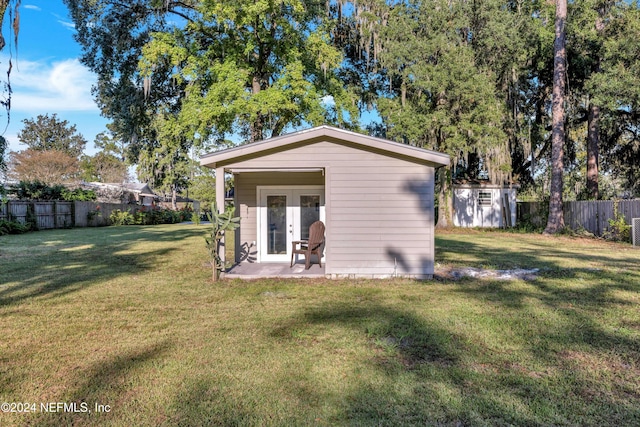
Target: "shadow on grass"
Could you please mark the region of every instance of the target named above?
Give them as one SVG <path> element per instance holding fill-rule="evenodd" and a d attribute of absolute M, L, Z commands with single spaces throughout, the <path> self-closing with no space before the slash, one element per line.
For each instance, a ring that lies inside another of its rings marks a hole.
<path fill-rule="evenodd" d="M 44 426 L 81 425 L 97 425 L 105 423 L 112 417 L 119 419 L 127 419 L 122 415 L 128 411 L 133 414 L 136 410 L 134 397 L 138 391 L 131 388 L 137 372 L 146 367 L 154 360 L 160 359 L 171 348 L 167 341 L 141 347 L 111 356 L 95 364 L 85 372 L 78 374 L 81 379 L 75 388 L 66 392 L 62 402 L 75 405 L 66 410 L 58 410 L 52 413 L 41 413 L 35 425 Z"/>
<path fill-rule="evenodd" d="M 547 330 L 537 339 L 526 329 L 518 339 L 530 340 L 524 351 L 514 359 L 508 352 L 496 355 L 496 349 L 485 345 L 484 340 L 457 333 L 454 325 L 448 326 L 446 322 L 431 322 L 406 310 L 387 307 L 378 303 L 369 303 L 366 307 L 328 305 L 308 311 L 272 331 L 273 338 L 295 341 L 297 336 L 304 336 L 304 329 L 318 325 L 331 325 L 352 329 L 368 339 L 371 346 L 371 358 L 364 362 L 382 373 L 385 380 L 381 382 L 355 379 L 344 398 L 345 406 L 342 418 L 333 422 L 360 425 L 541 425 L 574 424 L 621 425 L 640 420 L 640 409 L 633 403 L 638 397 L 637 382 L 640 376 L 636 363 L 640 361 L 637 341 L 601 330 L 587 315 L 572 316 L 567 330 Z M 605 353 L 614 349 L 629 358 L 627 367 L 622 366 L 617 374 L 627 374 L 627 379 L 602 384 L 595 382 L 587 366 L 580 366 L 581 356 Z M 308 397 L 314 391 L 304 387 L 298 399 L 305 401 L 323 400 L 324 396 Z M 611 393 L 606 390 L 612 384 L 620 389 Z"/>
<path fill-rule="evenodd" d="M 151 270 L 159 260 L 177 249 L 173 247 L 164 247 L 157 249 L 145 249 L 144 243 L 171 242 L 203 234 L 203 231 L 177 226 L 171 227 L 141 226 L 90 228 L 46 231 L 28 234 L 23 236 L 11 236 L 12 240 L 4 238 L 4 253 L 0 260 L 0 269 L 3 273 L 0 279 L 0 307 L 13 305 L 28 299 L 45 297 L 49 298 L 62 296 L 114 278 Z M 134 253 L 131 249 L 140 244 Z"/>
<path fill-rule="evenodd" d="M 506 233 L 493 232 L 497 241 L 505 243 L 505 247 L 498 248 L 488 245 L 475 243 L 479 238 L 469 239 L 460 234 L 451 235 L 441 234 L 436 236 L 436 262 L 446 263 L 451 262 L 458 264 L 462 262 L 466 265 L 456 265 L 462 267 L 474 267 L 493 266 L 497 269 L 526 268 L 537 268 L 551 271 L 562 272 L 567 270 L 561 266 L 561 261 L 569 259 L 589 265 L 593 263 L 606 265 L 610 269 L 628 270 L 638 272 L 640 268 L 638 263 L 640 256 L 626 256 L 620 251 L 614 253 L 606 254 L 599 251 L 600 247 L 608 244 L 595 240 L 584 240 L 584 247 L 574 250 L 565 246 L 567 241 L 560 238 L 527 235 L 522 237 L 520 243 L 518 234 L 510 235 Z M 470 262 L 460 261 L 466 254 L 472 259 Z M 492 232 L 487 232 L 485 237 L 492 238 Z M 628 250 L 635 252 L 630 246 Z M 626 249 L 622 244 L 619 248 Z"/>
<path fill-rule="evenodd" d="M 354 376 L 345 396 L 343 410 L 338 419 L 328 421 L 340 424 L 346 421 L 353 425 L 469 425 L 486 424 L 487 420 L 494 419 L 501 423 L 524 425 L 535 423 L 535 419 L 528 414 L 514 411 L 509 401 L 503 401 L 490 390 L 484 390 L 481 382 L 473 381 L 477 376 L 467 364 L 470 354 L 485 351 L 454 330 L 416 316 L 408 311 L 386 307 L 377 303 L 370 303 L 363 307 L 329 305 L 308 311 L 300 317 L 290 319 L 288 324 L 275 329 L 272 334 L 274 338 L 295 340 L 294 336 L 306 327 L 319 324 L 350 328 L 356 331 L 368 340 L 371 348 L 370 359 L 364 362 L 381 373 L 384 380 L 371 382 Z M 303 389 L 300 400 L 314 400 L 307 395 L 311 390 Z M 477 405 L 479 398 L 490 400 L 489 404 Z M 536 393 L 543 393 L 544 387 L 541 383 Z M 320 395 L 315 400 L 324 400 Z"/>

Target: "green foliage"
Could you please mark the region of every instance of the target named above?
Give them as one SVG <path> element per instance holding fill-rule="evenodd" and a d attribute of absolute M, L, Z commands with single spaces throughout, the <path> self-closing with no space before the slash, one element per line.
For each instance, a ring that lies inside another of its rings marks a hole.
<path fill-rule="evenodd" d="M 16 221 L 6 220 L 0 220 L 0 236 L 10 234 L 22 234 L 27 232 L 31 230 L 31 226 L 28 222 L 26 225 Z"/>
<path fill-rule="evenodd" d="M 64 186 L 60 185 L 50 186 L 41 182 L 37 181 L 30 182 L 26 181 L 20 181 L 16 187 L 12 191 L 18 199 L 23 200 L 62 200 L 62 193 L 66 190 Z"/>
<path fill-rule="evenodd" d="M 98 204 L 95 209 L 91 210 L 88 211 L 87 216 L 87 220 L 90 221 L 97 217 L 102 216 L 102 214 L 100 206 Z"/>
<path fill-rule="evenodd" d="M 204 142 L 213 136 L 217 141 L 238 131 L 250 141 L 278 135 L 288 126 L 299 126 L 304 121 L 314 126 L 326 122 L 348 124 L 359 116 L 335 72 L 344 57 L 331 43 L 331 37 L 321 22 L 323 14 L 319 4 L 298 0 L 261 1 L 242 0 L 230 3 L 202 3 L 195 7 L 194 22 L 183 29 L 151 33 L 152 41 L 143 47 L 140 69 L 143 76 L 155 76 L 154 67 L 170 65 L 175 71 L 172 77 L 180 83 L 188 82 L 185 88 L 186 94 L 179 116 L 180 133 L 186 132 Z M 334 103 L 329 106 L 321 100 L 326 96 L 333 96 Z M 207 33 L 214 29 L 220 34 L 213 38 Z"/>
<path fill-rule="evenodd" d="M 486 0 L 480 2 L 433 0 L 395 2 L 379 0 L 322 2 L 303 0 L 212 2 L 65 0 L 76 25 L 78 42 L 83 46 L 82 62 L 99 75 L 95 93 L 104 115 L 112 120 L 109 136 L 99 142 L 130 163 L 139 163 L 140 178 L 170 193 L 185 189 L 194 173 L 188 160 L 191 155 L 225 146 L 231 134 L 248 142 L 277 135 L 297 127 L 327 123 L 357 129 L 360 112 L 366 108 L 379 112 L 382 123 L 371 124 L 377 135 L 450 153 L 457 172 L 470 178 L 516 179 L 523 185 L 548 189 L 551 109 L 555 2 Z M 572 90 L 567 102 L 566 173 L 577 183 L 584 179 L 586 156 L 582 156 L 589 106 L 600 106 L 600 175 L 620 180 L 628 193 L 640 194 L 640 144 L 637 130 L 640 122 L 640 8 L 637 2 L 586 0 L 569 3 L 567 25 L 568 85 Z M 582 190 L 575 185 L 565 190 L 571 199 Z"/>
<path fill-rule="evenodd" d="M 614 217 L 608 220 L 609 228 L 603 233 L 603 237 L 608 240 L 626 242 L 631 242 L 631 225 L 627 224 L 624 215 L 621 214 L 618 209 L 618 203 L 614 202 L 613 204 L 614 208 Z"/>
<path fill-rule="evenodd" d="M 99 152 L 92 156 L 82 156 L 80 163 L 81 176 L 80 177 L 83 181 L 90 182 L 94 181 L 106 183 L 120 183 L 128 180 L 129 176 L 127 165 L 119 158 L 112 154 L 104 152 Z"/>
<path fill-rule="evenodd" d="M 215 201 L 215 174 L 212 169 L 204 167 L 196 166 L 196 167 L 188 184 L 189 197 L 199 201 L 201 206 L 211 206 Z"/>
<path fill-rule="evenodd" d="M 70 190 L 61 185 L 50 186 L 38 181 L 27 182 L 29 181 L 21 181 L 12 191 L 19 200 L 53 200 L 76 201 L 93 201 L 98 198 L 93 190 L 84 190 L 80 188 Z"/>
<path fill-rule="evenodd" d="M 201 219 L 201 215 L 197 212 L 193 212 L 191 218 L 191 220 L 194 224 L 199 225 L 200 225 Z"/>
<path fill-rule="evenodd" d="M 192 208 L 188 207 L 183 208 L 177 211 L 160 207 L 152 206 L 140 206 L 132 213 L 128 211 L 114 210 L 109 217 L 110 224 L 119 226 L 124 225 L 147 225 L 170 224 L 182 222 L 190 219 L 193 213 Z"/>
<path fill-rule="evenodd" d="M 448 153 L 455 164 L 459 160 L 466 161 L 469 153 L 475 153 L 482 159 L 485 170 L 497 182 L 503 181 L 510 171 L 510 158 L 507 144 L 507 138 L 502 125 L 505 120 L 506 110 L 497 97 L 495 73 L 479 61 L 473 45 L 468 39 L 471 35 L 466 31 L 472 24 L 472 13 L 464 8 L 462 2 L 455 2 L 449 7 L 446 0 L 431 0 L 396 6 L 382 35 L 387 39 L 387 47 L 380 53 L 380 63 L 386 67 L 394 82 L 387 97 L 380 99 L 378 107 L 387 125 L 387 136 L 397 140 L 403 140 L 411 144 Z"/>
<path fill-rule="evenodd" d="M 91 190 L 86 190 L 79 188 L 73 190 L 69 190 L 65 188 L 61 192 L 62 200 L 69 201 L 95 201 L 97 198 L 95 191 Z"/>
<path fill-rule="evenodd" d="M 338 71 L 344 56 L 332 40 L 330 27 L 325 19 L 327 3 L 299 0 L 219 2 L 164 2 L 141 0 L 114 3 L 108 0 L 64 0 L 76 25 L 78 42 L 83 46 L 82 62 L 99 75 L 95 93 L 104 115 L 113 120 L 109 127 L 113 139 L 129 145 L 122 151 L 129 162 L 137 162 L 139 179 L 174 194 L 185 188 L 191 173 L 189 159 L 193 146 L 207 148 L 224 145 L 228 136 L 240 134 L 244 139 L 250 141 L 278 135 L 286 129 L 303 125 L 329 123 L 355 128 L 359 114 L 355 97 L 344 85 Z"/>
<path fill-rule="evenodd" d="M 206 213 L 211 224 L 207 236 L 205 236 L 206 246 L 209 252 L 211 261 L 213 282 L 218 279 L 220 272 L 224 270 L 225 266 L 221 258 L 220 253 L 225 249 L 220 245 L 225 232 L 232 231 L 240 227 L 240 217 L 234 217 L 232 208 L 228 209 L 223 213 L 219 213 L 216 204 L 212 204 L 211 212 Z"/>
<path fill-rule="evenodd" d="M 123 211 L 116 209 L 110 214 L 109 219 L 110 224 L 115 226 L 130 225 L 135 225 L 135 218 L 131 213 L 127 211 Z"/>
<path fill-rule="evenodd" d="M 70 125 L 68 121 L 58 119 L 55 113 L 51 116 L 47 115 L 38 115 L 36 119 L 23 119 L 24 129 L 18 133 L 18 139 L 32 149 L 37 151 L 58 150 L 77 158 L 82 154 L 87 142 L 82 135 L 78 133 L 75 125 Z"/>

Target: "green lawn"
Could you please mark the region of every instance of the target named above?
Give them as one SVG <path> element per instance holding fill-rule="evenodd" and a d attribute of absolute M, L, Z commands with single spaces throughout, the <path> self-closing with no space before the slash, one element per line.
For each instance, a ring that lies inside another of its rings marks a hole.
<path fill-rule="evenodd" d="M 404 280 L 370 281 L 276 280 L 211 282 L 203 236 L 205 226 L 171 225 L 62 230 L 0 237 L 0 402 L 37 403 L 35 414 L 0 413 L 0 425 L 276 425 L 442 425 L 446 426 L 545 425 L 640 425 L 640 249 L 593 240 L 493 232 L 450 232 L 437 235 L 437 269 L 444 272 L 466 266 L 490 269 L 540 268 L 538 278 L 532 281 L 460 280 L 439 279 L 427 282 Z M 92 412 L 44 412 L 39 404 L 63 402 Z M 95 404 L 108 405 L 109 412 L 96 413 Z"/>

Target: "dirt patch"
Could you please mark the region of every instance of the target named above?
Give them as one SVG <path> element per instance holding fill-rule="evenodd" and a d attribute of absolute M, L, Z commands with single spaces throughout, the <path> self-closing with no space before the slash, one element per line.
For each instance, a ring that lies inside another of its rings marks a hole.
<path fill-rule="evenodd" d="M 536 279 L 540 269 L 522 269 L 496 270 L 467 267 L 462 268 L 448 268 L 436 269 L 435 273 L 436 277 L 451 280 L 459 280 L 466 277 L 483 279 L 498 280 L 523 280 L 530 281 Z"/>

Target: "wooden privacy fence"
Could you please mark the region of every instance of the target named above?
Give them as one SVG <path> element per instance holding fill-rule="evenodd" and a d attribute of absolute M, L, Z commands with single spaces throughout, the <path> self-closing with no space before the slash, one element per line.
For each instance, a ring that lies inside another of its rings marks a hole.
<path fill-rule="evenodd" d="M 609 230 L 609 219 L 616 219 L 616 210 L 618 215 L 622 215 L 625 219 L 626 224 L 632 224 L 632 218 L 636 218 L 640 217 L 640 200 L 622 200 L 618 201 L 586 201 L 564 202 L 564 213 L 565 225 L 573 229 L 578 229 L 582 228 L 598 236 L 602 236 L 605 232 Z"/>
<path fill-rule="evenodd" d="M 142 206 L 125 204 L 105 203 L 100 203 L 88 201 L 77 201 L 75 204 L 75 227 L 87 227 L 104 226 L 108 225 L 108 220 L 113 210 L 128 211 L 133 214 L 138 210 L 142 208 Z"/>
<path fill-rule="evenodd" d="M 603 236 L 609 229 L 609 219 L 616 220 L 616 212 L 624 217 L 626 224 L 631 224 L 633 218 L 640 218 L 640 198 L 635 200 L 603 201 L 573 201 L 564 203 L 564 217 L 565 225 L 573 230 L 584 229 L 597 236 Z M 548 208 L 545 203 L 537 202 L 518 202 L 518 222 L 528 222 L 536 226 L 544 226 L 547 220 Z"/>
<path fill-rule="evenodd" d="M 12 220 L 25 224 L 29 222 L 34 223 L 37 229 L 44 229 L 67 228 L 74 226 L 73 208 L 74 202 L 52 201 L 11 201 L 2 204 L 0 211 L 0 220 Z"/>
<path fill-rule="evenodd" d="M 142 207 L 137 205 L 102 203 L 78 201 L 73 202 L 55 201 L 33 201 L 11 200 L 6 203 L 0 203 L 0 220 L 10 220 L 25 224 L 34 222 L 38 230 L 61 228 L 100 226 L 108 225 L 108 219 L 112 212 L 117 209 L 133 213 Z"/>

